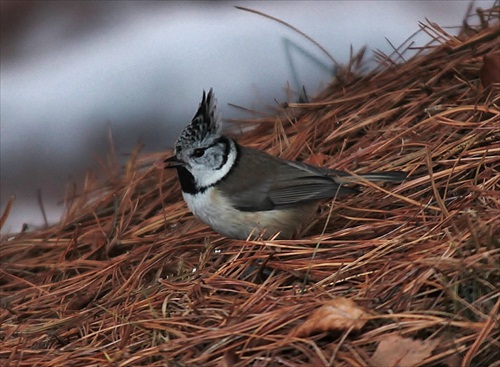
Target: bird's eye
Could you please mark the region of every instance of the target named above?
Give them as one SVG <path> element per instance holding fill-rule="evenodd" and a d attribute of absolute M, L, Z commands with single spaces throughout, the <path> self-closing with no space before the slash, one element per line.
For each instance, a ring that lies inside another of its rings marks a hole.
<path fill-rule="evenodd" d="M 203 148 L 196 148 L 195 150 L 194 148 L 192 155 L 190 156 L 197 158 L 199 158 L 203 156 L 205 152 L 205 149 Z"/>

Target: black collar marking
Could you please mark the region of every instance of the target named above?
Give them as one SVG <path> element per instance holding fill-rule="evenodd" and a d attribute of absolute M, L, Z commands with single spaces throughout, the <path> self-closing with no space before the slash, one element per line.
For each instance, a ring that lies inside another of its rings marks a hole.
<path fill-rule="evenodd" d="M 224 136 L 222 136 L 214 142 L 211 146 L 214 146 L 220 143 L 224 144 L 224 148 L 223 159 L 221 163 L 216 169 L 217 170 L 221 169 L 227 162 L 230 151 L 231 146 L 230 142 L 228 138 Z"/>
<path fill-rule="evenodd" d="M 183 166 L 176 166 L 178 177 L 180 182 L 181 188 L 184 193 L 192 194 L 193 195 L 199 192 L 199 189 L 197 188 L 195 180 L 192 174 Z"/>

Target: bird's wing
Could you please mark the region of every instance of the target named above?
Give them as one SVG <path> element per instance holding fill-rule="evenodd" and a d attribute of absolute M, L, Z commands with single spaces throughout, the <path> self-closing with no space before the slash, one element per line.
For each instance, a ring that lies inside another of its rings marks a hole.
<path fill-rule="evenodd" d="M 287 208 L 310 202 L 333 197 L 356 191 L 337 184 L 332 178 L 327 176 L 328 170 L 311 166 L 303 163 L 286 161 L 269 155 L 261 151 L 240 147 L 241 151 L 237 169 L 233 169 L 220 184 L 220 188 L 224 191 L 234 207 L 243 211 L 260 211 Z"/>
<path fill-rule="evenodd" d="M 330 177 L 326 175 L 327 171 L 320 168 L 297 162 L 283 161 L 279 167 L 269 190 L 268 196 L 277 207 L 285 207 L 312 201 L 320 200 L 355 192 L 358 191 L 339 185 Z"/>

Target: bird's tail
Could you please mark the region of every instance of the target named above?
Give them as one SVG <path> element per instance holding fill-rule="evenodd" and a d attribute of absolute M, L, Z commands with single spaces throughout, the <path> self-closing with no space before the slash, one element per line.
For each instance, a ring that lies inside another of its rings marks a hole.
<path fill-rule="evenodd" d="M 407 173 L 402 171 L 373 172 L 364 174 L 354 175 L 343 172 L 338 172 L 337 170 L 335 177 L 335 181 L 340 184 L 360 182 L 364 180 L 372 181 L 389 182 L 403 182 L 407 177 Z"/>

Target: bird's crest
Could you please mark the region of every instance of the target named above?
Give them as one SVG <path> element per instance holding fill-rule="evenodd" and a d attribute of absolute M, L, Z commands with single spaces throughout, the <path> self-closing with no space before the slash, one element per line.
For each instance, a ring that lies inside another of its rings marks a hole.
<path fill-rule="evenodd" d="M 177 150 L 181 149 L 185 146 L 193 146 L 197 142 L 201 142 L 209 135 L 217 135 L 219 128 L 219 117 L 217 113 L 216 102 L 212 87 L 206 96 L 205 90 L 203 93 L 202 100 L 197 111 L 190 124 L 182 132 L 175 144 Z"/>

